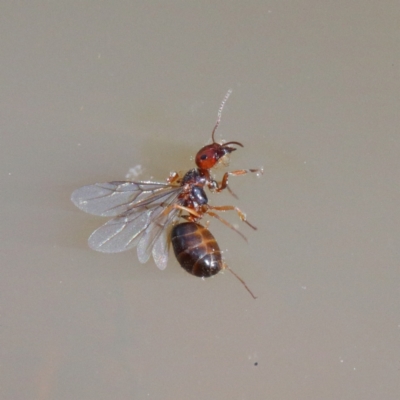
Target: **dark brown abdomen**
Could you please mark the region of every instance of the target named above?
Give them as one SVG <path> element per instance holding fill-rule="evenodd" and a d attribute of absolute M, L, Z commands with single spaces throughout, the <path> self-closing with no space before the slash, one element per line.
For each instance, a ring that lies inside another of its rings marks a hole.
<path fill-rule="evenodd" d="M 218 273 L 223 268 L 223 264 L 220 249 L 214 237 L 209 230 L 202 226 L 193 222 L 185 222 L 174 226 L 171 233 L 171 239 L 175 255 L 181 266 L 188 272 L 199 277 L 209 277 Z"/>

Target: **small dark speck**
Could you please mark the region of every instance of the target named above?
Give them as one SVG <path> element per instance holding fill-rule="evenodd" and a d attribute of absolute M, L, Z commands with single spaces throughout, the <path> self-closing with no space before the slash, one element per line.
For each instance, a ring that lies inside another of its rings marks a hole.
<path fill-rule="evenodd" d="M 258 366 L 258 362 L 256 362 L 255 361 L 254 366 Z"/>

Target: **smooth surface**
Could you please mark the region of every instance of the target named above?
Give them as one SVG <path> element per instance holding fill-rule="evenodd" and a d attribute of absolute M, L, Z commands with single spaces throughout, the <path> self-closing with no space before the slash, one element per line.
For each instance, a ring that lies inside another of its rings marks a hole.
<path fill-rule="evenodd" d="M 110 399 L 395 400 L 400 398 L 400 210 L 399 2 L 227 1 L 216 2 L 33 1 L 29 2 L 3 2 L 0 13 L 2 65 L 0 71 L 1 168 L 0 399 Z M 233 89 L 216 137 L 243 142 L 245 147 L 232 154 L 231 169 L 264 166 L 266 172 L 261 179 L 251 176 L 230 179 L 239 201 L 226 194 L 209 197 L 212 204 L 236 204 L 259 229 L 255 233 L 232 215 L 224 215 L 248 236 L 249 244 L 215 220 L 209 225 L 229 264 L 259 297 L 255 301 L 229 272 L 204 281 L 185 272 L 172 257 L 166 270 L 160 272 L 153 263 L 139 264 L 135 251 L 109 255 L 90 250 L 86 241 L 91 232 L 107 220 L 78 211 L 69 199 L 72 191 L 82 185 L 122 179 L 131 167 L 143 166 L 142 178 L 166 179 L 170 171 L 191 169 L 195 152 L 209 140 L 220 102 L 228 89 Z"/>

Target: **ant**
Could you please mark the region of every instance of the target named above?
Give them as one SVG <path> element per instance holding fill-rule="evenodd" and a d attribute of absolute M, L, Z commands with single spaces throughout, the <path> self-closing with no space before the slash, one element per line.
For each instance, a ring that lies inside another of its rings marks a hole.
<path fill-rule="evenodd" d="M 222 143 L 215 142 L 215 133 L 220 123 L 223 108 L 232 91 L 229 89 L 219 109 L 217 121 L 212 132 L 212 143 L 200 149 L 195 158 L 196 168 L 190 170 L 182 176 L 174 171 L 165 182 L 137 181 L 115 181 L 85 186 L 74 191 L 71 197 L 72 202 L 80 209 L 90 214 L 114 217 L 91 234 L 88 245 L 95 250 L 109 253 L 125 251 L 136 246 L 139 261 L 143 263 L 147 262 L 151 254 L 158 268 L 162 270 L 167 267 L 169 246 L 171 242 L 176 257 L 181 266 L 188 272 L 202 278 L 213 276 L 222 270 L 227 269 L 240 281 L 252 296 L 256 298 L 243 280 L 227 266 L 223 259 L 218 243 L 207 227 L 198 223 L 206 214 L 217 219 L 246 239 L 247 238 L 231 224 L 216 213 L 220 211 L 235 211 L 241 220 L 255 230 L 257 228 L 248 222 L 245 214 L 236 206 L 210 206 L 205 190 L 205 186 L 212 192 L 220 192 L 226 188 L 235 198 L 236 196 L 228 185 L 228 176 L 237 176 L 252 173 L 263 174 L 263 169 L 244 169 L 226 172 L 219 183 L 212 176 L 210 170 L 220 164 L 227 164 L 227 159 L 232 152 L 243 146 L 240 142 L 233 141 Z M 180 218 L 184 218 L 187 222 L 179 222 Z"/>

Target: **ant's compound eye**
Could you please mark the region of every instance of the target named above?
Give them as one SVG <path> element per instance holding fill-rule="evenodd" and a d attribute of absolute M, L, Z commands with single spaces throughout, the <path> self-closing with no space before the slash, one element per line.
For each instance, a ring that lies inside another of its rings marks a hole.
<path fill-rule="evenodd" d="M 200 157 L 201 160 L 206 160 L 207 159 L 207 155 L 206 154 L 202 154 Z"/>

